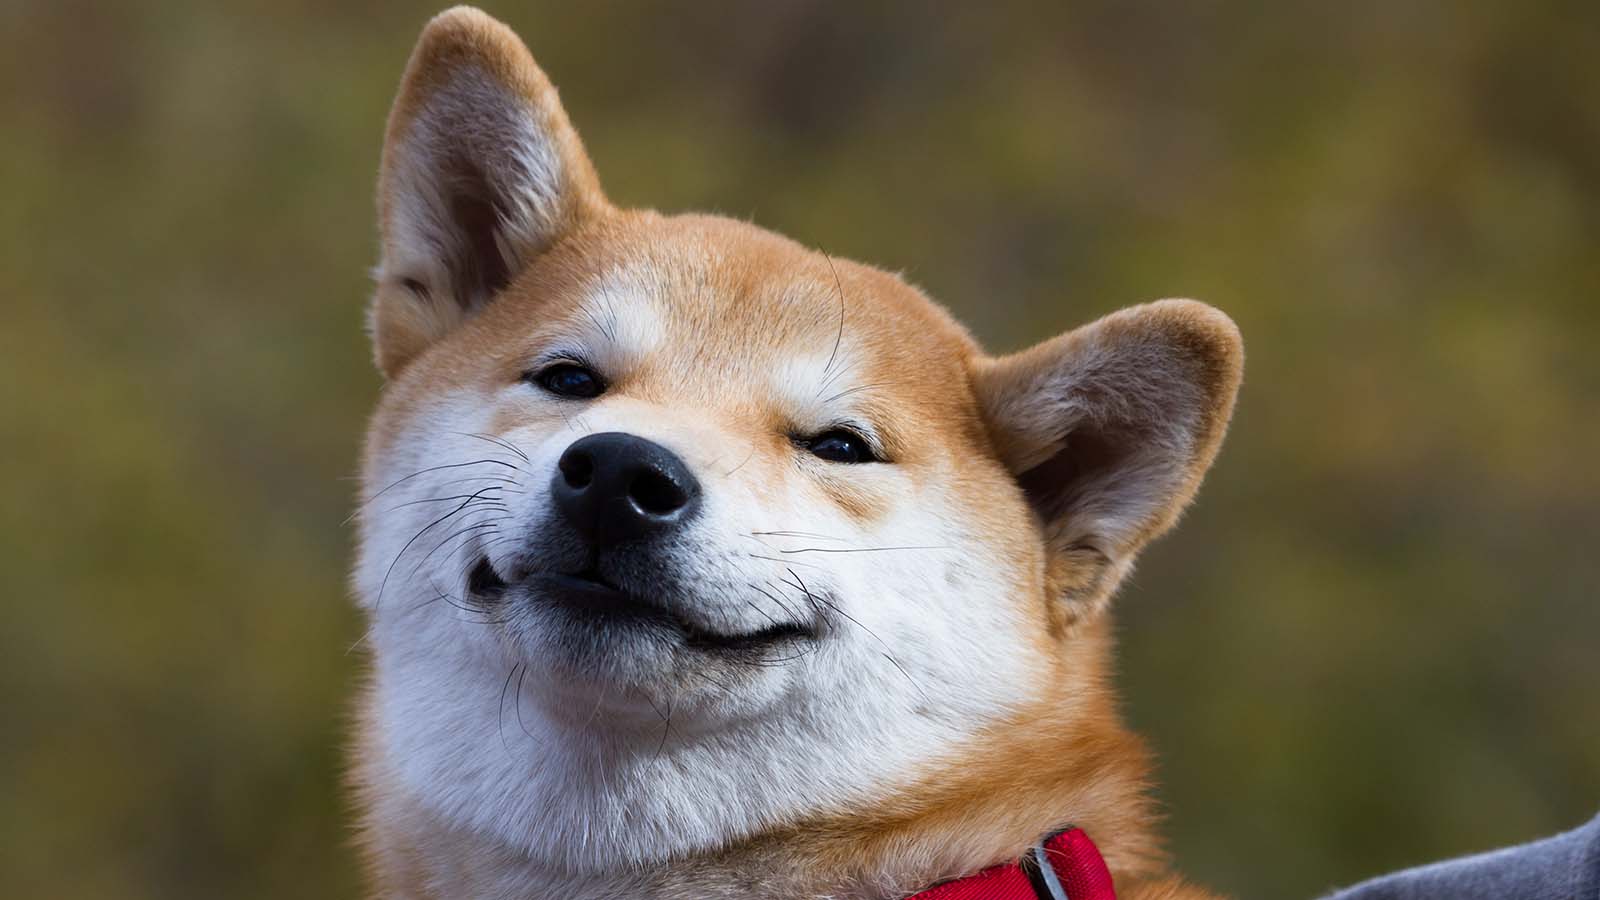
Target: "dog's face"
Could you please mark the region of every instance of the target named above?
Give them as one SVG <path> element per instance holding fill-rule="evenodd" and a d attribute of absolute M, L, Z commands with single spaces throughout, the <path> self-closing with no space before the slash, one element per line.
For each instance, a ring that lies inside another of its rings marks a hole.
<path fill-rule="evenodd" d="M 612 209 L 549 85 L 515 37 L 480 13 L 455 10 L 431 24 L 410 64 L 390 125 L 380 186 L 383 252 L 372 320 L 377 359 L 389 379 L 369 435 L 356 588 L 372 620 L 374 729 L 392 772 L 431 812 L 570 867 L 683 852 L 885 797 L 932 761 L 948 763 L 1059 675 L 1076 629 L 1096 616 L 1140 546 L 1171 523 L 1216 451 L 1238 381 L 1238 335 L 1220 313 L 1183 300 L 1135 308 L 1015 356 L 991 359 L 940 309 L 893 275 L 810 250 L 741 222 Z"/>
<path fill-rule="evenodd" d="M 539 697 L 542 715 L 662 735 L 666 710 L 685 733 L 792 703 L 798 693 L 830 706 L 857 692 L 902 697 L 931 719 L 967 718 L 1002 704 L 1029 676 L 1020 659 L 1045 653 L 1041 552 L 1027 505 L 991 446 L 971 385 L 972 347 L 962 331 L 892 276 L 809 251 L 745 225 L 708 218 L 614 215 L 548 251 L 479 313 L 402 371 L 387 391 L 374 432 L 372 486 L 397 485 L 374 501 L 368 515 L 373 604 L 415 605 L 428 597 L 476 652 L 519 665 L 524 697 Z"/>

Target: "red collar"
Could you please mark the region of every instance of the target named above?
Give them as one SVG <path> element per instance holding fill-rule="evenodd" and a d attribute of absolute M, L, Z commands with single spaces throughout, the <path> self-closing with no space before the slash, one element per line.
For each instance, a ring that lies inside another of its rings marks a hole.
<path fill-rule="evenodd" d="M 912 896 L 909 900 L 1116 900 L 1110 873 L 1096 846 L 1082 830 L 1070 827 L 1051 836 L 1032 849 L 1020 860 L 991 867 L 973 875 L 944 883 Z"/>

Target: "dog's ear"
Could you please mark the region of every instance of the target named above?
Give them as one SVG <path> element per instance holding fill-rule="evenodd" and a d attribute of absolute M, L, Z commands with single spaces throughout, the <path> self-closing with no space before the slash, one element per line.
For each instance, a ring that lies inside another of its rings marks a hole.
<path fill-rule="evenodd" d="M 474 8 L 456 6 L 427 24 L 411 57 L 389 117 L 379 179 L 379 222 L 382 254 L 370 321 L 377 364 L 390 377 L 421 351 L 491 300 L 524 266 L 584 220 L 608 209 L 592 166 L 551 85 L 519 38 L 506 26 Z"/>
<path fill-rule="evenodd" d="M 1080 620 L 1101 610 L 1143 545 L 1169 528 L 1196 491 L 1222 441 L 1242 376 L 1242 342 L 1236 326 L 1221 312 L 1195 301 L 1166 300 L 1121 311 L 1014 355 L 980 361 L 974 374 L 976 391 L 997 452 L 1016 477 L 1037 514 L 1049 551 L 1047 581 L 1066 623 Z"/>

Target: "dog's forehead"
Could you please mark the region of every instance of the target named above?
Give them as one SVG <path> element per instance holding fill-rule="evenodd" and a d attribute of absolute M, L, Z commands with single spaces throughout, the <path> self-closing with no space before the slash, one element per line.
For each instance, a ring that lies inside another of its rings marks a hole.
<path fill-rule="evenodd" d="M 966 384 L 967 363 L 976 349 L 968 334 L 938 307 L 893 275 L 818 252 L 747 224 L 713 217 L 629 216 L 575 239 L 518 287 L 514 315 L 558 352 L 564 343 L 606 372 L 619 374 L 628 389 L 662 402 L 757 403 L 782 406 L 790 415 L 824 417 L 853 409 L 884 414 L 891 408 L 960 407 L 969 394 Z"/>

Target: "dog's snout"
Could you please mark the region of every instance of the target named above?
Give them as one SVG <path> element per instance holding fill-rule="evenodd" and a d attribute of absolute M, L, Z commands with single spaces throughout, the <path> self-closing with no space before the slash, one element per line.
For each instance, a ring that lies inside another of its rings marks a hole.
<path fill-rule="evenodd" d="M 559 460 L 551 492 L 557 509 L 571 526 L 592 543 L 603 547 L 665 532 L 686 522 L 698 510 L 701 491 L 699 482 L 676 454 L 656 443 L 631 434 L 611 432 L 586 436 L 569 446 Z"/>

